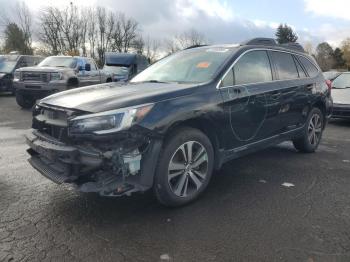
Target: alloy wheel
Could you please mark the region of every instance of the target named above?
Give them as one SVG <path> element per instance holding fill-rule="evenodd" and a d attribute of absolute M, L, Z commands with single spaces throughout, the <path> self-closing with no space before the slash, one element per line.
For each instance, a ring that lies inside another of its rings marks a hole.
<path fill-rule="evenodd" d="M 208 170 L 208 154 L 204 146 L 198 142 L 194 141 L 188 141 L 183 144 L 176 150 L 171 159 L 168 166 L 168 181 L 170 188 L 175 195 L 179 197 L 188 197 L 196 193 L 201 187 L 205 181 L 207 176 Z"/>
<path fill-rule="evenodd" d="M 309 123 L 308 130 L 308 139 L 310 143 L 310 144 L 314 146 L 318 144 L 320 140 L 322 132 L 322 122 L 320 117 L 318 114 L 314 114 L 311 118 Z"/>

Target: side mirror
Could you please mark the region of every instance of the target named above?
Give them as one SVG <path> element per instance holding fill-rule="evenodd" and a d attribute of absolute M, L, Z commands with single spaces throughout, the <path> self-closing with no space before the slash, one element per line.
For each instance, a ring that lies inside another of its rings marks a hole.
<path fill-rule="evenodd" d="M 83 67 L 81 65 L 79 66 L 78 67 L 78 71 L 83 71 Z"/>
<path fill-rule="evenodd" d="M 86 64 L 85 67 L 85 71 L 91 71 L 91 65 L 90 64 Z"/>

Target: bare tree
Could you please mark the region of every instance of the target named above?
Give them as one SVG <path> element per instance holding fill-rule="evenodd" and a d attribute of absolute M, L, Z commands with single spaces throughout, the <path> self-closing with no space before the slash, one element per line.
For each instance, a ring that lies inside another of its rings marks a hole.
<path fill-rule="evenodd" d="M 90 56 L 94 58 L 97 56 L 95 56 L 95 52 L 97 37 L 97 24 L 96 13 L 94 9 L 91 8 L 87 10 L 87 15 L 88 19 L 87 24 L 87 37 L 89 44 L 90 52 Z"/>
<path fill-rule="evenodd" d="M 80 35 L 79 37 L 80 43 L 79 42 L 82 51 L 82 55 L 85 56 L 87 56 L 87 49 L 86 45 L 88 36 L 88 22 L 90 18 L 88 15 L 89 15 L 89 9 L 85 9 L 87 8 L 81 10 L 81 15 L 79 21 L 80 27 L 79 31 Z"/>
<path fill-rule="evenodd" d="M 155 39 L 151 39 L 149 35 L 146 39 L 145 44 L 143 45 L 145 45 L 143 54 L 148 58 L 151 63 L 152 63 L 156 61 L 159 55 L 159 50 L 161 45 L 160 41 Z"/>
<path fill-rule="evenodd" d="M 65 48 L 63 38 L 61 34 L 61 24 L 62 22 L 59 15 L 60 11 L 56 8 L 52 7 L 48 7 L 41 11 L 39 18 L 40 29 L 39 38 L 51 51 L 54 56 L 63 52 Z"/>
<path fill-rule="evenodd" d="M 92 57 L 97 58 L 99 64 L 103 65 L 105 52 L 110 51 L 127 52 L 133 49 L 143 53 L 144 42 L 138 31 L 138 24 L 135 20 L 124 15 L 125 14 L 108 11 L 103 7 L 81 9 L 71 3 L 68 7 L 61 9 L 53 7 L 49 7 L 41 11 L 39 18 L 40 32 L 40 39 L 45 45 L 51 49 L 53 54 L 79 54 L 81 52 L 84 56 L 88 55 L 88 51 Z"/>
<path fill-rule="evenodd" d="M 203 33 L 197 31 L 194 29 L 190 29 L 190 30 L 182 32 L 182 33 L 177 35 L 173 38 L 171 39 L 167 39 L 165 42 L 166 49 L 169 54 L 173 53 L 179 50 L 187 48 L 193 46 L 195 46 L 207 44 L 207 42 L 208 42 Z"/>
<path fill-rule="evenodd" d="M 16 11 L 17 9 L 18 24 L 22 31 L 24 35 L 24 44 L 26 48 L 25 53 L 26 54 L 32 54 L 33 50 L 32 49 L 32 15 L 28 7 L 24 2 L 19 2 L 21 3 L 17 3 L 17 6 Z"/>
<path fill-rule="evenodd" d="M 132 46 L 134 40 L 136 40 L 138 35 L 137 33 L 138 25 L 137 21 L 131 18 L 127 18 L 124 14 L 121 14 L 120 17 L 122 33 L 123 45 L 123 52 L 128 52 L 130 47 Z"/>
<path fill-rule="evenodd" d="M 207 43 L 207 41 L 204 35 L 194 29 L 190 29 L 190 30 L 184 32 L 176 37 L 177 43 L 179 45 L 180 49 L 184 49 L 193 46 L 202 45 Z"/>
<path fill-rule="evenodd" d="M 97 7 L 96 11 L 97 27 L 98 42 L 97 43 L 98 61 L 101 66 L 104 62 L 104 56 L 105 52 L 109 50 L 111 48 L 112 42 L 112 35 L 113 37 L 116 21 L 116 17 L 115 13 L 111 12 L 107 13 L 105 8 L 103 7 Z"/>

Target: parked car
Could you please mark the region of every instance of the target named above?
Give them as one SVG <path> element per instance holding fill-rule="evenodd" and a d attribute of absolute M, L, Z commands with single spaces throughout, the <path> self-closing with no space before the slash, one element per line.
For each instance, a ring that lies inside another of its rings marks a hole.
<path fill-rule="evenodd" d="M 82 88 L 55 94 L 40 101 L 35 107 L 33 114 L 33 130 L 27 136 L 31 165 L 46 177 L 57 183 L 70 183 L 83 192 L 96 192 L 103 196 L 119 196 L 152 189 L 161 203 L 170 206 L 185 205 L 197 198 L 207 187 L 214 170 L 218 170 L 225 162 L 290 139 L 298 151 L 310 153 L 316 151 L 331 112 L 332 100 L 329 90 L 318 64 L 297 45 L 278 45 L 273 39 L 255 39 L 240 45 L 220 45 L 201 47 L 180 51 L 154 64 L 139 74 L 126 84 L 118 83 Z"/>
<path fill-rule="evenodd" d="M 339 118 L 350 119 L 350 72 L 343 72 L 333 79 L 332 84 L 332 95 L 334 102 L 332 117 L 335 118 Z"/>
<path fill-rule="evenodd" d="M 14 83 L 16 90 L 16 100 L 18 105 L 24 108 L 30 108 L 34 105 L 36 100 L 47 96 L 54 93 L 78 87 L 98 84 L 112 81 L 111 76 L 98 68 L 94 60 L 90 58 L 83 57 L 61 56 L 52 56 L 45 59 L 35 67 L 22 68 L 15 71 L 14 79 Z"/>
<path fill-rule="evenodd" d="M 141 72 L 149 66 L 149 60 L 144 56 L 137 54 L 124 53 L 106 52 L 105 55 L 105 64 L 103 70 L 112 75 L 112 79 L 116 82 L 121 81 L 125 82 L 129 80 L 137 74 Z"/>
<path fill-rule="evenodd" d="M 326 80 L 328 80 L 332 81 L 343 72 L 333 71 L 326 71 L 328 72 L 324 72 L 323 74 Z"/>
<path fill-rule="evenodd" d="M 11 54 L 7 55 L 1 55 L 0 58 L 0 91 L 11 92 L 14 94 L 15 92 L 13 85 L 14 71 L 19 68 L 31 66 L 34 66 L 40 63 L 43 59 L 43 57 L 39 56 L 22 55 L 14 54 Z"/>

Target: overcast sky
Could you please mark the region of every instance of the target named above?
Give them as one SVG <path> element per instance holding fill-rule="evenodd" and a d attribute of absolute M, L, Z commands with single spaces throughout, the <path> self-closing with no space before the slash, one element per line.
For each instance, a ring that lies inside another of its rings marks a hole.
<path fill-rule="evenodd" d="M 129 0 L 24 0 L 34 12 L 45 6 L 51 5 L 64 7 L 71 2 L 77 5 L 88 6 L 103 6 L 111 10 L 123 12 L 127 15 L 137 20 L 141 25 L 141 29 L 144 35 L 149 35 L 154 38 L 162 39 L 189 29 L 193 28 L 203 33 L 213 43 L 236 43 L 256 36 L 273 37 L 278 23 L 288 23 L 296 30 L 300 38 L 300 42 L 310 41 L 315 44 L 324 41 L 328 41 L 334 46 L 338 45 L 340 41 L 350 36 L 350 0 L 250 0 L 246 1 L 236 0 Z M 0 7 L 11 5 L 8 0 L 0 0 Z"/>

